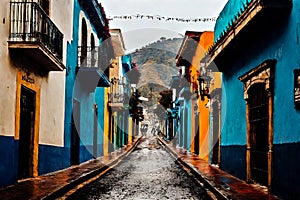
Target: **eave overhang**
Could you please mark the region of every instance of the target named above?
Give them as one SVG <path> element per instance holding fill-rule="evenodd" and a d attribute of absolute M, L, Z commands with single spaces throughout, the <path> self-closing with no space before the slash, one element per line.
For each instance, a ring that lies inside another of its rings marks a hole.
<path fill-rule="evenodd" d="M 103 13 L 101 11 L 99 3 L 95 0 L 79 0 L 79 3 L 86 12 L 88 15 L 92 24 L 93 24 L 99 38 L 103 37 L 104 35 L 104 39 L 106 39 L 110 37 L 109 29 L 107 28 L 106 30 L 106 24 L 107 20 Z"/>
<path fill-rule="evenodd" d="M 52 71 L 62 71 L 66 68 L 65 67 L 61 60 L 58 58 L 51 52 L 42 43 L 38 42 L 15 41 L 14 41 L 8 41 L 8 47 L 12 56 L 15 58 L 18 58 L 23 57 L 23 61 L 26 60 L 26 62 L 36 67 L 37 71 L 45 72 Z"/>
<path fill-rule="evenodd" d="M 205 63 L 206 66 L 217 64 L 220 71 L 224 70 L 222 69 L 223 65 L 218 64 L 222 62 L 223 64 L 228 60 L 232 59 L 235 54 L 241 51 L 250 44 L 254 42 L 256 38 L 262 37 L 262 31 L 269 30 L 277 24 L 278 20 L 281 20 L 285 18 L 285 16 L 289 14 L 292 7 L 292 0 L 252 0 L 244 9 L 238 17 L 228 25 L 226 31 L 222 33 L 215 43 L 210 47 L 206 56 L 201 62 Z"/>
<path fill-rule="evenodd" d="M 185 36 L 183 40 L 179 50 L 178 53 L 175 58 L 176 60 L 176 66 L 183 66 L 190 67 L 192 61 L 193 55 L 194 57 L 196 50 L 197 52 L 197 47 L 201 36 L 203 32 L 200 32 L 186 31 Z"/>
<path fill-rule="evenodd" d="M 97 68 L 84 67 L 80 67 L 78 70 L 77 74 L 77 78 L 83 86 L 91 91 L 95 90 L 96 87 L 109 87 L 110 85 L 110 83 L 108 79 L 102 71 Z"/>
<path fill-rule="evenodd" d="M 110 33 L 113 46 L 114 52 L 115 57 L 119 57 L 125 55 L 125 51 L 126 51 L 124 40 L 120 29 L 110 29 Z"/>
<path fill-rule="evenodd" d="M 124 109 L 124 104 L 120 102 L 108 102 L 108 107 L 113 111 L 120 111 Z"/>

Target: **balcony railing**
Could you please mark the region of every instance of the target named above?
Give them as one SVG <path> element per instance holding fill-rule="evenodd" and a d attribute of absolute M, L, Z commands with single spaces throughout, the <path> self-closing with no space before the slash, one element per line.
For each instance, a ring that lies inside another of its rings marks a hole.
<path fill-rule="evenodd" d="M 109 70 L 111 62 L 111 60 L 109 54 L 109 50 L 106 46 L 106 45 L 101 44 L 100 46 L 78 46 L 78 68 L 83 67 L 93 69 L 98 69 L 103 72 L 108 79 L 109 77 Z"/>
<path fill-rule="evenodd" d="M 124 103 L 124 93 L 112 93 L 114 94 L 109 94 L 109 102 L 112 103 Z"/>
<path fill-rule="evenodd" d="M 98 82 L 97 87 L 109 87 L 110 83 L 108 77 L 109 69 L 109 65 L 103 65 L 106 63 L 107 57 L 105 53 L 100 46 L 78 46 L 78 54 L 77 75 L 82 81 L 82 83 L 89 84 L 93 82 Z M 104 66 L 108 66 L 106 67 L 104 69 Z M 89 89 L 93 89 L 95 88 L 91 88 Z"/>
<path fill-rule="evenodd" d="M 79 46 L 78 49 L 78 67 L 98 68 L 101 69 L 100 64 L 100 57 L 102 56 L 99 47 L 90 47 L 92 46 L 85 47 Z"/>
<path fill-rule="evenodd" d="M 122 109 L 124 108 L 124 104 L 126 104 L 125 100 L 125 96 L 123 92 L 121 92 L 113 93 L 115 92 L 109 94 L 109 96 L 108 107 L 109 105 L 110 109 L 117 111 Z M 129 99 L 127 103 L 127 104 L 129 103 Z"/>
<path fill-rule="evenodd" d="M 38 43 L 45 47 L 60 60 L 62 60 L 63 35 L 40 6 L 34 2 L 10 2 L 10 37 L 9 42 L 15 42 Z"/>

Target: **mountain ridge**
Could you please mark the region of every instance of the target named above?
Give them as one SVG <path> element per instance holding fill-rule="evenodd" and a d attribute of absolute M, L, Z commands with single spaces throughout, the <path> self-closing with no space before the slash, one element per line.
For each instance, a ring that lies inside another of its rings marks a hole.
<path fill-rule="evenodd" d="M 155 42 L 149 44 L 137 50 L 131 54 L 133 60 L 137 65 L 141 75 L 138 85 L 138 88 L 153 83 L 157 85 L 161 85 L 163 89 L 164 88 L 169 88 L 169 84 L 171 80 L 171 75 L 176 75 L 178 70 L 176 66 L 176 62 L 175 58 L 178 52 L 182 42 L 183 38 L 172 38 L 166 39 L 165 37 L 161 37 L 161 39 Z"/>

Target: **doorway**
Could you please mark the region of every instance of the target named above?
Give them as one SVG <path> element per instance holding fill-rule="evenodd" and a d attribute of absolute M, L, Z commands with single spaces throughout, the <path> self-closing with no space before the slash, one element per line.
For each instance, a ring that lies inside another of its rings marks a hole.
<path fill-rule="evenodd" d="M 198 112 L 195 116 L 195 131 L 196 135 L 195 133 L 194 144 L 194 153 L 197 155 L 199 155 L 199 145 L 200 141 L 199 136 L 200 138 L 199 128 L 200 130 L 199 123 L 199 115 Z"/>
<path fill-rule="evenodd" d="M 273 155 L 272 151 L 273 145 L 273 98 L 275 67 L 277 61 L 274 59 L 269 59 L 249 71 L 238 78 L 244 83 L 244 98 L 246 102 L 246 127 L 247 131 L 246 136 L 246 178 L 247 182 L 255 182 L 267 186 L 269 190 L 271 190 L 272 180 L 272 160 Z"/>
<path fill-rule="evenodd" d="M 50 0 L 39 0 L 38 3 L 48 16 L 49 16 L 50 12 Z"/>
<path fill-rule="evenodd" d="M 87 26 L 86 22 L 84 18 L 82 18 L 82 22 L 80 23 L 82 23 L 81 32 L 81 51 L 80 62 L 81 66 L 82 66 L 86 67 L 87 63 Z"/>
<path fill-rule="evenodd" d="M 186 140 L 188 140 L 188 122 L 189 124 L 188 117 L 188 110 L 185 106 L 184 111 L 184 124 L 183 131 L 184 129 L 183 134 L 183 146 L 186 150 L 188 147 L 188 142 L 191 142 Z"/>
<path fill-rule="evenodd" d="M 219 125 L 220 119 L 220 115 L 219 102 L 215 101 L 214 101 L 212 105 L 212 111 L 213 119 L 212 123 L 213 133 L 212 143 L 213 147 L 212 152 L 212 164 L 219 164 L 219 160 L 220 144 L 220 129 L 219 131 L 220 123 Z"/>
<path fill-rule="evenodd" d="M 80 161 L 79 159 L 80 145 L 80 104 L 79 102 L 74 100 L 73 103 L 73 111 L 71 125 L 71 165 L 78 165 Z"/>
<path fill-rule="evenodd" d="M 95 107 L 94 112 L 94 122 L 93 137 L 93 157 L 96 158 L 98 157 L 98 152 L 97 154 L 98 150 L 98 112 L 97 107 Z"/>
<path fill-rule="evenodd" d="M 34 166 L 33 162 L 34 144 L 34 138 L 35 132 L 34 134 L 35 119 L 36 93 L 28 88 L 22 85 L 21 87 L 20 104 L 20 119 L 19 142 L 19 147 L 18 170 L 18 179 L 22 179 L 26 178 L 33 177 L 33 172 Z"/>
<path fill-rule="evenodd" d="M 249 108 L 249 112 L 250 134 L 250 168 L 251 180 L 260 184 L 267 186 L 268 184 L 268 152 L 269 148 L 268 139 L 269 137 L 268 132 L 269 112 L 268 107 L 269 109 L 268 100 L 268 93 L 265 88 L 265 84 L 259 83 L 254 85 L 248 90 L 249 100 L 248 98 Z"/>

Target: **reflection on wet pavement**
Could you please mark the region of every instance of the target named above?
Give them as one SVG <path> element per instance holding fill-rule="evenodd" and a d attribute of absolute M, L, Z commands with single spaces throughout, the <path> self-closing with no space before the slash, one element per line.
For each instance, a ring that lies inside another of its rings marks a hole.
<path fill-rule="evenodd" d="M 68 198 L 70 199 L 209 199 L 205 192 L 181 167 L 175 161 L 157 142 L 156 138 L 143 138 L 140 143 L 130 156 L 129 156 L 119 165 L 102 177 L 89 185 L 79 190 Z"/>

